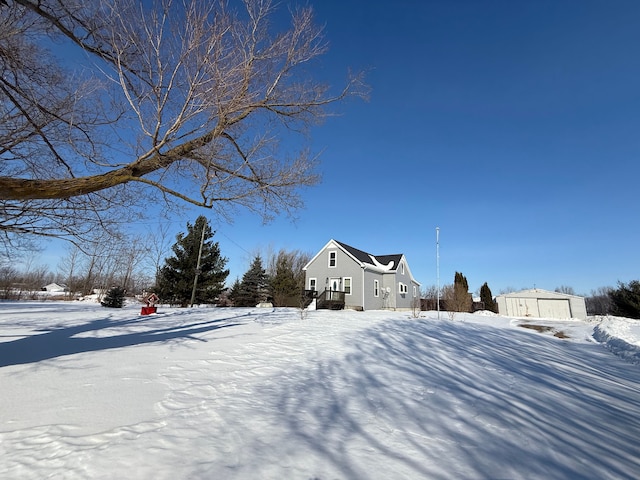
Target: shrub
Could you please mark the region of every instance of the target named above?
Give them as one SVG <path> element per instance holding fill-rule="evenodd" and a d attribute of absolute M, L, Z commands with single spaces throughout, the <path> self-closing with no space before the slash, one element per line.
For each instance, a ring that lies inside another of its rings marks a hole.
<path fill-rule="evenodd" d="M 125 295 L 125 289 L 121 287 L 112 287 L 106 294 L 104 298 L 101 302 L 102 306 L 110 308 L 122 308 L 123 306 Z"/>

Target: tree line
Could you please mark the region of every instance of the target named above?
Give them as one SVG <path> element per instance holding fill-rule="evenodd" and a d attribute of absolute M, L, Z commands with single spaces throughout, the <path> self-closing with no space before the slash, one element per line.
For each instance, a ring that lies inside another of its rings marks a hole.
<path fill-rule="evenodd" d="M 12 257 L 13 262 L 6 260 L 0 263 L 0 299 L 34 299 L 42 297 L 42 290 L 47 284 L 56 283 L 64 288 L 64 292 L 58 293 L 57 298 L 73 299 L 99 292 L 103 292 L 115 285 L 121 286 L 133 294 L 141 292 L 153 284 L 153 275 L 148 274 L 152 270 L 154 243 L 157 239 L 153 236 L 128 236 L 120 234 L 116 237 L 111 236 L 110 241 L 90 243 L 81 247 L 75 244 L 69 244 L 66 252 L 60 259 L 55 272 L 43 265 L 33 266 L 28 255 L 26 265 L 21 269 L 16 268 L 15 263 L 16 258 Z"/>
<path fill-rule="evenodd" d="M 479 310 L 487 310 L 497 313 L 498 309 L 491 290 L 486 281 L 481 287 L 479 292 L 480 296 L 479 301 L 474 301 L 472 293 L 469 292 L 469 285 L 466 277 L 460 272 L 456 271 L 454 275 L 454 283 L 444 285 L 439 290 L 437 286 L 433 285 L 423 290 L 422 295 L 422 310 L 436 310 L 439 304 L 440 310 L 449 312 L 453 314 L 457 312 L 463 312 L 470 313 Z"/>
<path fill-rule="evenodd" d="M 67 290 L 59 296 L 70 299 L 98 292 L 105 293 L 116 286 L 122 294 L 141 295 L 145 292 L 155 292 L 163 303 L 182 306 L 198 304 L 215 304 L 221 306 L 255 306 L 266 301 L 275 306 L 301 307 L 305 281 L 304 267 L 312 255 L 298 250 L 271 252 L 254 255 L 248 270 L 227 287 L 229 270 L 225 268 L 228 261 L 222 254 L 218 242 L 212 241 L 215 234 L 207 219 L 201 214 L 193 224 L 187 222 L 187 232 L 178 234 L 168 257 L 169 245 L 166 227 L 145 236 L 120 236 L 120 241 L 91 243 L 89 249 L 82 249 L 73 244 L 61 259 L 56 273 L 52 273 L 47 267 L 27 265 L 26 270 L 20 271 L 8 263 L 0 266 L 0 299 L 36 299 L 45 284 L 55 282 L 65 286 Z M 439 301 L 441 310 L 453 313 L 483 310 L 499 312 L 490 288 L 485 281 L 479 290 L 479 300 L 474 301 L 467 279 L 462 273 L 455 271 L 454 283 L 441 287 L 431 286 L 421 292 L 421 310 L 436 310 Z M 640 281 L 634 280 L 627 284 L 620 282 L 617 287 L 602 287 L 585 297 L 588 315 L 613 315 L 640 319 Z M 557 292 L 575 295 L 573 288 L 564 285 L 556 288 Z"/>
<path fill-rule="evenodd" d="M 179 234 L 176 243 L 172 246 L 173 255 L 167 258 L 163 267 L 159 270 L 155 289 L 162 302 L 182 306 L 205 303 L 221 306 L 239 306 L 246 307 L 268 302 L 275 306 L 300 306 L 305 280 L 303 268 L 311 257 L 307 252 L 282 250 L 269 254 L 266 265 L 262 254 L 255 254 L 248 269 L 241 278 L 237 278 L 229 288 L 224 287 L 230 272 L 226 267 L 228 259 L 221 254 L 218 242 L 212 240 L 214 234 L 204 216 L 199 216 L 194 224 L 187 223 L 187 233 Z"/>
<path fill-rule="evenodd" d="M 118 242 L 110 241 L 92 243 L 85 249 L 72 244 L 58 264 L 56 272 L 52 272 L 49 267 L 28 265 L 21 271 L 7 262 L 0 266 L 0 299 L 42 299 L 42 287 L 55 282 L 66 289 L 53 298 L 74 299 L 99 292 L 99 300 L 115 287 L 121 295 L 133 296 L 153 292 L 159 296 L 162 303 L 180 306 L 199 304 L 215 304 L 221 306 L 254 306 L 262 302 L 269 302 L 276 306 L 299 306 L 305 280 L 303 268 L 311 258 L 311 254 L 296 250 L 292 251 L 282 250 L 255 254 L 248 270 L 228 287 L 228 259 L 222 255 L 218 242 L 212 241 L 215 234 L 205 216 L 199 216 L 193 224 L 187 223 L 186 232 L 179 233 L 171 247 L 166 228 L 161 227 L 154 232 L 144 236 L 120 236 Z"/>

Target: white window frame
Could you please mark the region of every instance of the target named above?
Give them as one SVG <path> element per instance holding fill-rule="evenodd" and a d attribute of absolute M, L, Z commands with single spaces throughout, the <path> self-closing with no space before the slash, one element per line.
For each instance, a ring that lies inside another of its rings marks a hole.
<path fill-rule="evenodd" d="M 405 275 L 405 267 L 404 262 L 401 262 L 400 266 L 401 268 L 401 274 L 404 275 Z"/>
<path fill-rule="evenodd" d="M 379 284 L 379 280 L 375 279 L 374 280 L 373 284 L 374 288 L 374 297 L 379 297 L 379 293 L 380 289 Z"/>
<path fill-rule="evenodd" d="M 414 284 L 413 289 L 413 296 L 414 298 L 417 297 L 417 288 Z"/>
<path fill-rule="evenodd" d="M 343 277 L 343 290 L 345 293 L 345 295 L 352 295 L 353 290 L 353 286 L 352 277 Z M 347 285 L 349 290 L 347 293 Z"/>
<path fill-rule="evenodd" d="M 330 250 L 328 254 L 328 267 L 331 268 L 336 268 L 337 266 L 337 251 L 335 250 Z M 332 259 L 333 261 L 333 266 L 332 263 Z"/>
<path fill-rule="evenodd" d="M 398 290 L 400 294 L 406 294 L 408 291 L 408 286 L 405 284 L 401 282 L 399 282 L 398 285 L 399 289 Z"/>
<path fill-rule="evenodd" d="M 309 278 L 309 290 L 316 291 L 317 291 L 317 278 Z"/>

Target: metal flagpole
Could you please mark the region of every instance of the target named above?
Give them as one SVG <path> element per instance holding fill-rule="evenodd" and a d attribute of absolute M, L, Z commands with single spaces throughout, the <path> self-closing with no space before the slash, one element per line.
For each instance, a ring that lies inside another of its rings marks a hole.
<path fill-rule="evenodd" d="M 202 254 L 205 232 L 206 222 L 203 222 L 202 232 L 197 261 L 192 291 L 191 300 L 191 307 L 193 307 L 195 300 L 198 278 L 201 272 L 200 271 L 201 258 Z"/>
<path fill-rule="evenodd" d="M 440 286 L 439 263 L 439 227 L 436 227 L 436 263 L 437 285 L 437 309 L 438 321 L 440 318 Z"/>

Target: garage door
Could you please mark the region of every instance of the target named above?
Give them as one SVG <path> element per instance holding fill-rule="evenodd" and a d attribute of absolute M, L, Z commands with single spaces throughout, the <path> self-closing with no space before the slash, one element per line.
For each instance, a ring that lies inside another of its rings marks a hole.
<path fill-rule="evenodd" d="M 571 313 L 569 300 L 565 299 L 538 299 L 538 304 L 540 316 L 544 318 L 559 318 L 557 319 L 571 318 Z"/>
<path fill-rule="evenodd" d="M 538 316 L 538 310 L 537 299 L 533 298 L 507 298 L 507 310 L 509 315 L 520 317 L 534 317 Z"/>

